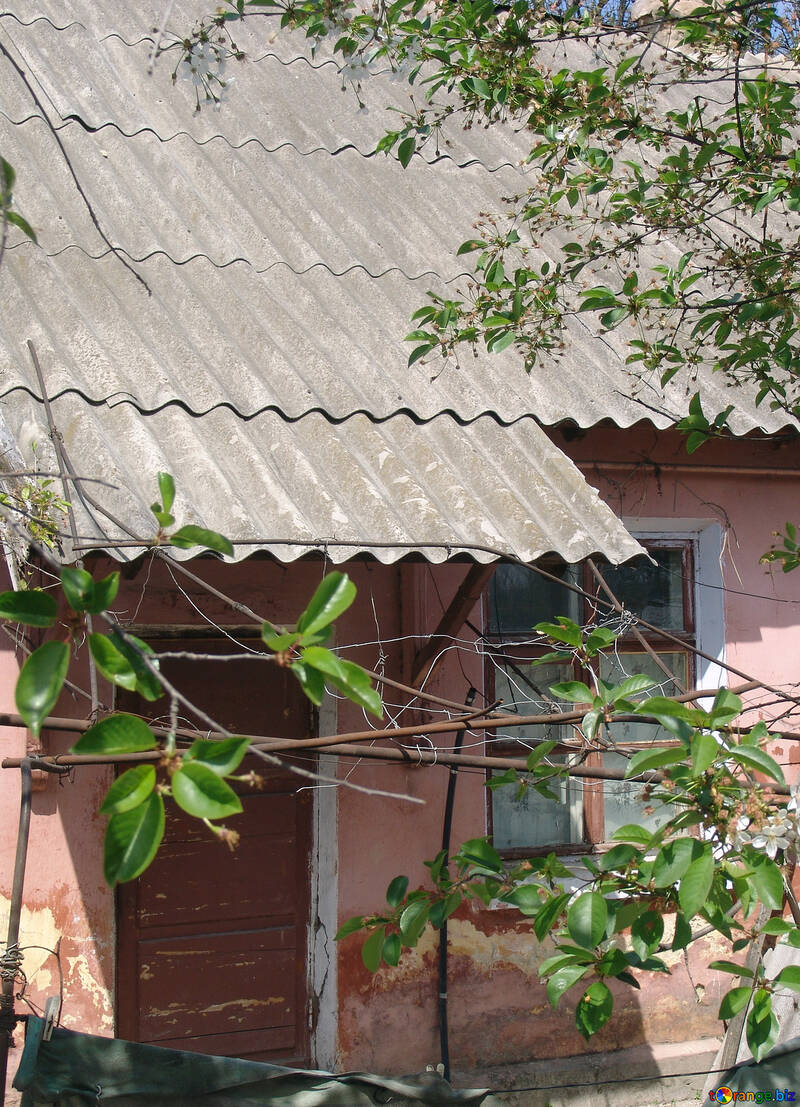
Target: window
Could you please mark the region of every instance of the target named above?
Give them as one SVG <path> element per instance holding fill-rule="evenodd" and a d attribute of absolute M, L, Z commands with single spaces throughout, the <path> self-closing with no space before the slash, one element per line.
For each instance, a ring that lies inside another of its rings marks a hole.
<path fill-rule="evenodd" d="M 614 651 L 601 656 L 597 675 L 614 684 L 635 673 L 650 676 L 657 684 L 649 693 L 672 695 L 679 690 L 632 632 L 632 621 L 596 607 L 592 601 L 521 566 L 503 565 L 496 570 L 487 596 L 487 693 L 492 700 L 499 699 L 515 714 L 544 714 L 571 708 L 549 694 L 549 685 L 566 680 L 589 681 L 576 662 L 532 664 L 548 650 L 531 631 L 534 624 L 564 615 L 583 625 L 593 621 L 608 624 L 620 634 Z M 553 850 L 566 853 L 575 848 L 600 848 L 620 826 L 631 822 L 655 828 L 665 820 L 665 812 L 650 811 L 641 798 L 642 784 L 571 777 L 550 786 L 558 799 L 547 799 L 529 787 L 520 798 L 512 785 L 487 790 L 490 826 L 496 848 L 511 855 Z M 619 567 L 598 564 L 608 584 L 627 611 L 647 621 L 653 629 L 638 626 L 641 634 L 681 685 L 693 688 L 696 677 L 692 648 L 697 642 L 694 595 L 696 541 L 666 537 L 644 541 L 655 564 L 643 561 Z M 575 759 L 574 729 L 568 724 L 513 728 L 494 737 L 491 753 L 521 757 L 536 741 L 553 740 L 559 743 L 547 761 L 555 766 Z M 671 740 L 648 723 L 616 723 L 610 736 L 612 745 L 585 758 L 585 764 L 624 769 L 629 754 L 642 746 Z M 549 572 L 599 598 L 606 598 L 587 566 L 546 566 Z"/>

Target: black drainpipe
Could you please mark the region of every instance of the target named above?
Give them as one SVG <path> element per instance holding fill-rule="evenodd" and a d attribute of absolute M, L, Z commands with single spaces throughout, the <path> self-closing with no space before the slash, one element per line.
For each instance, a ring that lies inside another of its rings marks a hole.
<path fill-rule="evenodd" d="M 2 990 L 0 994 L 0 1107 L 4 1107 L 9 1046 L 17 1020 L 14 1010 L 14 988 L 16 973 L 21 961 L 18 949 L 23 890 L 30 824 L 32 789 L 32 768 L 38 768 L 50 773 L 63 774 L 69 772 L 69 767 L 47 762 L 35 757 L 25 757 L 20 764 L 21 778 L 21 799 L 15 865 L 9 912 L 9 920 L 5 954 L 0 959 L 0 970 L 2 974 Z"/>
<path fill-rule="evenodd" d="M 439 954 L 439 991 L 438 998 L 440 1041 L 440 1053 L 444 1079 L 449 1081 L 451 1074 L 449 1049 L 448 1020 L 448 923 L 445 918 L 440 929 Z M 453 812 L 458 769 L 458 765 L 450 765 L 443 823 L 442 848 L 446 853 L 445 863 L 449 863 L 449 855 Z M 453 751 L 459 754 L 464 740 L 465 730 L 458 730 Z M 477 690 L 471 686 L 464 702 L 469 708 L 473 704 Z"/>

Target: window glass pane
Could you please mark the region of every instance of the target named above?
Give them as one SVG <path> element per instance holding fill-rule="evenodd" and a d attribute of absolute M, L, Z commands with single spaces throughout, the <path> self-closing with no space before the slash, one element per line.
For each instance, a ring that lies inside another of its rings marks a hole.
<path fill-rule="evenodd" d="M 496 849 L 526 848 L 582 842 L 583 810 L 581 785 L 576 779 L 552 782 L 548 787 L 558 796 L 558 800 L 547 799 L 529 787 L 518 800 L 516 785 L 506 785 L 492 790 L 493 843 Z M 548 762 L 564 763 L 565 755 L 551 755 Z"/>
<path fill-rule="evenodd" d="M 547 664 L 536 666 L 521 660 L 517 662 L 497 663 L 494 679 L 495 698 L 503 700 L 502 708 L 510 714 L 528 715 L 553 713 L 558 710 L 571 711 L 571 705 L 550 695 L 548 690 L 550 685 L 573 678 L 571 665 L 559 664 Z M 550 740 L 563 741 L 573 736 L 571 727 L 554 724 L 513 727 L 496 733 L 494 740 L 504 742 L 514 740 L 533 745 L 534 741 Z M 487 743 L 493 739 L 487 737 Z"/>
<path fill-rule="evenodd" d="M 517 799 L 518 785 L 509 785 L 491 791 L 494 846 L 499 849 L 526 848 L 583 841 L 582 787 L 578 781 L 555 781 L 550 787 L 559 800 L 550 800 L 529 788 Z M 551 713 L 560 707 L 567 712 L 572 706 L 564 701 L 553 701 L 548 692 L 549 685 L 572 678 L 571 665 L 548 664 L 537 666 L 521 661 L 505 667 L 498 664 L 495 673 L 495 696 L 503 699 L 505 708 L 516 714 L 538 714 Z M 508 728 L 487 741 L 518 741 L 522 746 L 520 756 L 538 741 L 548 740 L 563 741 L 574 736 L 570 725 L 547 724 Z M 554 764 L 563 764 L 566 754 L 551 754 L 547 761 Z"/>
<path fill-rule="evenodd" d="M 566 588 L 550 581 L 524 566 L 502 564 L 496 569 L 490 585 L 489 608 L 489 632 L 498 636 L 529 633 L 537 622 L 552 621 L 559 615 L 564 615 L 580 623 L 578 595 Z M 579 568 L 575 566 L 558 566 L 547 570 L 563 579 L 575 584 L 579 583 Z"/>
<path fill-rule="evenodd" d="M 654 831 L 662 826 L 675 811 L 663 804 L 655 804 L 651 814 L 649 804 L 642 799 L 643 784 L 639 782 L 613 781 L 606 781 L 603 788 L 604 806 L 604 835 L 606 840 L 610 840 L 616 830 L 624 825 L 632 823 Z M 619 753 L 603 752 L 603 763 L 605 767 L 624 770 L 629 760 Z"/>
<path fill-rule="evenodd" d="M 687 630 L 687 621 L 684 609 L 682 549 L 662 549 L 654 548 L 649 551 L 657 565 L 653 565 L 643 560 L 636 564 L 616 567 L 608 566 L 603 567 L 603 575 L 614 594 L 627 609 L 656 626 L 671 630 Z"/>
<path fill-rule="evenodd" d="M 648 698 L 653 695 L 673 696 L 680 693 L 679 687 L 668 678 L 648 653 L 620 651 L 600 656 L 600 677 L 609 683 L 617 684 L 632 675 L 641 674 L 651 677 L 656 683 L 653 688 L 630 698 L 636 700 Z M 614 722 L 610 735 L 617 744 L 646 743 L 657 744 L 675 739 L 661 727 L 645 722 Z M 681 651 L 659 651 L 658 656 L 675 675 L 684 687 L 688 687 L 688 654 Z"/>

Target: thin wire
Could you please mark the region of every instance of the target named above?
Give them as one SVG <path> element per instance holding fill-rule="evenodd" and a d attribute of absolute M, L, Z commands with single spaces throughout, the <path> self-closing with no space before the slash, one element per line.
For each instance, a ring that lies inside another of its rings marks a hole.
<path fill-rule="evenodd" d="M 250 653 L 259 655 L 261 651 L 252 648 L 237 639 L 221 626 L 213 621 L 192 599 L 184 589 L 177 581 L 168 559 L 164 559 L 164 563 L 171 578 L 175 586 L 194 610 L 198 613 L 205 622 L 220 634 Z"/>

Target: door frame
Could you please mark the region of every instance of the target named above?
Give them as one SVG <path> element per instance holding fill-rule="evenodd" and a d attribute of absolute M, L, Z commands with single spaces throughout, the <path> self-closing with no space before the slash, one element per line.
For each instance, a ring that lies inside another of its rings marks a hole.
<path fill-rule="evenodd" d="M 303 901 L 306 912 L 306 964 L 305 993 L 307 1004 L 302 1025 L 305 1047 L 311 1065 L 334 1071 L 338 1054 L 338 1020 L 337 959 L 334 938 L 338 925 L 338 786 L 309 782 L 312 806 L 309 829 L 308 855 L 310 866 L 309 879 Z M 182 641 L 182 631 L 189 630 L 191 637 L 224 642 L 225 631 L 241 634 L 243 628 L 219 626 L 220 634 L 209 628 L 207 633 L 198 634 L 199 628 L 162 624 L 157 627 L 126 627 L 127 631 L 146 641 L 151 637 L 160 643 Z M 120 1034 L 120 996 L 125 972 L 121 971 L 120 957 L 122 930 L 120 900 L 124 890 L 119 886 L 115 890 L 112 939 L 114 972 L 113 993 L 113 1021 L 115 1037 Z M 309 711 L 311 737 L 336 733 L 338 712 L 335 698 L 326 692 L 320 709 Z M 316 772 L 330 779 L 336 778 L 338 757 L 320 752 L 316 759 Z M 117 709 L 117 691 L 115 687 L 113 709 Z M 297 791 L 309 786 L 301 784 Z"/>

